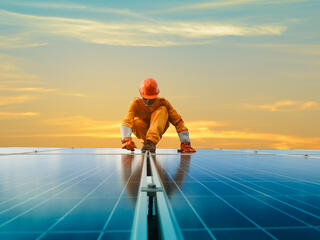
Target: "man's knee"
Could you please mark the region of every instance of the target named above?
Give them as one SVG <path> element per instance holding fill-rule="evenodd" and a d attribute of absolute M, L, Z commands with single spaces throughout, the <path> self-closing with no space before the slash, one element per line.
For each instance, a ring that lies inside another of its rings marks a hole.
<path fill-rule="evenodd" d="M 138 119 L 134 119 L 134 122 L 132 130 L 134 134 L 135 134 L 137 138 L 141 139 L 145 139 L 146 134 L 148 129 L 148 124 L 144 121 L 140 119 L 136 118 Z"/>
<path fill-rule="evenodd" d="M 138 118 L 135 118 L 134 121 L 133 128 L 147 128 L 148 126 L 148 124 L 144 121 Z"/>
<path fill-rule="evenodd" d="M 168 111 L 166 107 L 165 106 L 161 106 L 155 110 L 152 114 L 154 114 L 159 115 L 159 114 L 166 117 L 168 116 Z"/>

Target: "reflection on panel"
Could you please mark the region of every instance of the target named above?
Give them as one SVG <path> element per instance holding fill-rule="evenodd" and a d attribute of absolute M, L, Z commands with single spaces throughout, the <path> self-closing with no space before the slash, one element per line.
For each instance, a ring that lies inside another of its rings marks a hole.
<path fill-rule="evenodd" d="M 318 227 L 320 223 L 320 163 L 317 159 L 307 158 L 303 155 L 296 155 L 298 151 L 293 155 L 284 155 L 274 154 L 275 151 L 270 154 L 262 154 L 252 151 L 251 153 L 246 150 L 213 150 L 215 151 L 205 150 L 200 154 L 171 156 L 159 155 L 155 156 L 156 162 L 176 217 L 186 239 L 191 239 L 195 236 L 201 236 L 201 239 L 314 239 L 320 239 L 320 232 Z M 316 154 L 316 150 L 309 153 Z"/>
<path fill-rule="evenodd" d="M 320 239 L 320 173 L 319 150 L 240 150 L 200 149 L 196 154 L 177 154 L 176 150 L 159 149 L 153 157 L 168 198 L 185 239 L 216 239 L 221 240 L 232 239 Z M 129 239 L 134 216 L 141 173 L 143 156 L 138 150 L 133 154 L 117 149 L 42 149 L 36 153 L 32 147 L 15 149 L 0 149 L 0 239 Z"/>
<path fill-rule="evenodd" d="M 1 156 L 0 167 L 0 239 L 106 239 L 115 238 L 128 239 L 130 235 L 142 167 L 141 155 L 125 154 L 121 155 L 70 155 L 13 155 Z"/>

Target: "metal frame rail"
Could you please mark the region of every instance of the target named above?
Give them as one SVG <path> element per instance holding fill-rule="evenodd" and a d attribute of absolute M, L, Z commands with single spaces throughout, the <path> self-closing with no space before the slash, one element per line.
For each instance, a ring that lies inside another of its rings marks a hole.
<path fill-rule="evenodd" d="M 184 239 L 173 212 L 167 196 L 165 192 L 153 159 L 151 154 L 148 150 L 144 155 L 142 171 L 137 201 L 132 229 L 131 240 L 145 240 L 150 239 L 173 240 Z"/>

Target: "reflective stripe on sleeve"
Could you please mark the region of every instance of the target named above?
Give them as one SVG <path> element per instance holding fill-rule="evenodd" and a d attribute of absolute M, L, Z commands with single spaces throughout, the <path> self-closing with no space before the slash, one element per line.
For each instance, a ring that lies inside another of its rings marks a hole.
<path fill-rule="evenodd" d="M 181 143 L 186 142 L 190 142 L 189 136 L 189 132 L 186 131 L 178 133 L 180 140 Z"/>
<path fill-rule="evenodd" d="M 129 137 L 131 137 L 131 135 L 132 131 L 131 128 L 128 127 L 124 125 L 121 125 L 120 131 L 121 133 L 122 139 Z"/>

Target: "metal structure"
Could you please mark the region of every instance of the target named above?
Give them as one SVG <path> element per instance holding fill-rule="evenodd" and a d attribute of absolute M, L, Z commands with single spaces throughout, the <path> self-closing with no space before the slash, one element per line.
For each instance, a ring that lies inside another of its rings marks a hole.
<path fill-rule="evenodd" d="M 159 239 L 168 240 L 176 240 L 183 239 L 181 231 L 176 220 L 165 192 L 158 173 L 153 159 L 151 154 L 148 150 L 145 154 L 142 171 L 137 202 L 131 238 L 133 240 Z"/>

